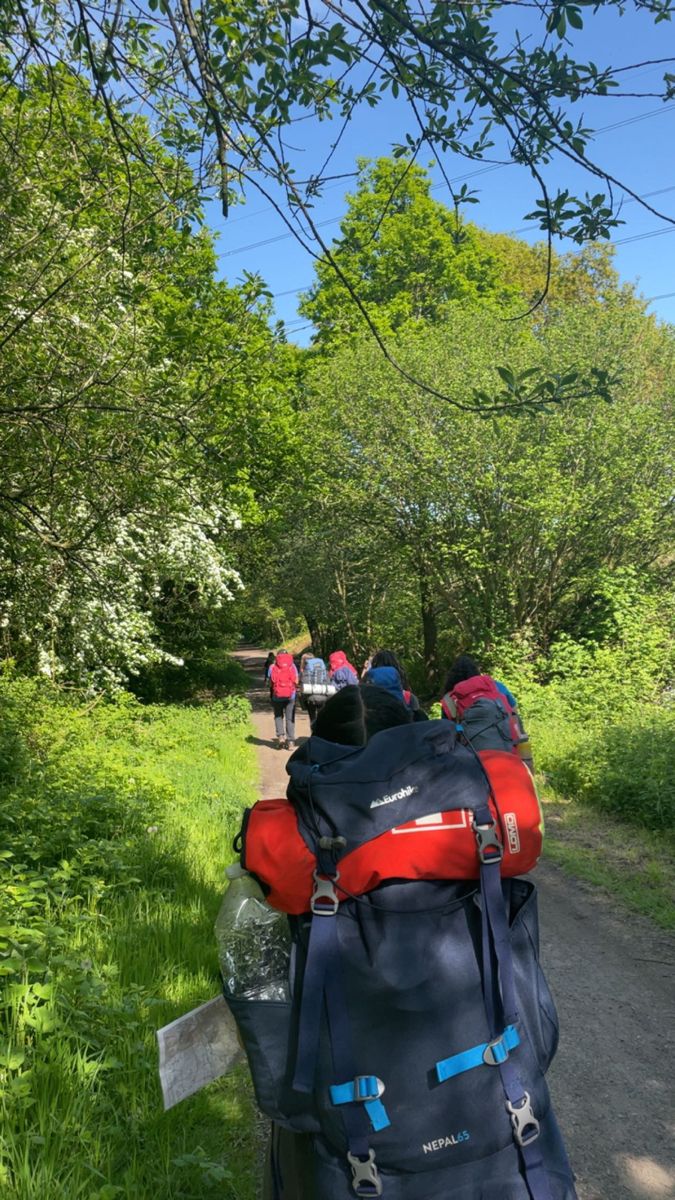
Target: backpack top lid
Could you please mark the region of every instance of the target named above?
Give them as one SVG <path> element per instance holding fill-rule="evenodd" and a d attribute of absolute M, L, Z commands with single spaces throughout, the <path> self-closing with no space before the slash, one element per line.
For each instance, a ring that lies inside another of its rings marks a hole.
<path fill-rule="evenodd" d="M 345 652 L 340 649 L 331 653 L 329 657 L 329 669 L 333 673 L 344 667 L 348 668 L 356 677 L 357 671 L 349 661 Z"/>
<path fill-rule="evenodd" d="M 292 655 L 288 652 L 280 652 L 276 657 L 275 665 L 280 668 L 285 667 L 293 667 L 294 663 Z"/>
<path fill-rule="evenodd" d="M 406 703 L 399 673 L 394 667 L 388 666 L 370 668 L 365 677 L 365 682 L 381 688 L 387 691 L 402 703 Z"/>
<path fill-rule="evenodd" d="M 390 728 L 375 734 L 365 746 L 341 746 L 313 736 L 289 760 L 286 768 L 290 778 L 288 795 L 298 815 L 298 827 L 308 847 L 315 852 L 320 838 L 343 838 L 344 846 L 336 853 L 336 860 L 404 821 L 414 821 L 438 812 L 483 809 L 489 804 L 488 780 L 477 756 L 458 741 L 454 727 L 449 722 L 429 721 Z"/>
<path fill-rule="evenodd" d="M 460 716 L 479 700 L 494 700 L 502 703 L 506 712 L 510 712 L 512 708 L 506 696 L 498 687 L 496 682 L 490 675 L 483 674 L 474 676 L 462 681 L 455 686 L 450 694 L 456 705 Z"/>
<path fill-rule="evenodd" d="M 325 664 L 323 659 L 313 655 L 305 660 L 304 669 L 307 671 L 312 671 L 321 669 L 325 669 Z"/>
<path fill-rule="evenodd" d="M 327 670 L 323 659 L 317 656 L 313 656 L 305 659 L 302 670 L 302 678 L 305 683 L 322 684 L 326 682 L 327 678 Z"/>
<path fill-rule="evenodd" d="M 337 888 L 340 901 L 370 892 L 384 882 L 431 880 L 476 880 L 479 875 L 479 860 L 470 811 L 443 811 L 447 796 L 436 790 L 434 799 L 440 811 L 409 820 L 406 798 L 396 803 L 399 824 L 339 858 L 340 883 Z M 265 886 L 267 903 L 283 912 L 298 914 L 310 911 L 317 857 L 300 830 L 297 810 L 291 801 L 279 798 L 258 801 L 246 814 L 242 831 L 242 864 Z M 501 831 L 504 852 L 500 868 L 502 878 L 524 874 L 536 866 L 542 847 L 542 815 L 531 774 L 516 755 L 490 749 L 479 753 L 491 786 L 490 810 Z M 313 737 L 317 748 L 331 745 Z"/>

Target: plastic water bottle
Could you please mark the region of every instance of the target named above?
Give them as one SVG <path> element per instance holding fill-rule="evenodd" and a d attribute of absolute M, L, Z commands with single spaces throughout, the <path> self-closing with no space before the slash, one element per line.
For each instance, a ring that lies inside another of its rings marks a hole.
<path fill-rule="evenodd" d="M 291 940 L 286 916 L 267 905 L 260 887 L 254 878 L 239 865 L 227 867 L 226 873 L 229 883 L 216 920 L 215 931 L 221 972 L 225 989 L 234 996 L 265 1000 L 287 1000 L 289 996 L 288 978 Z"/>

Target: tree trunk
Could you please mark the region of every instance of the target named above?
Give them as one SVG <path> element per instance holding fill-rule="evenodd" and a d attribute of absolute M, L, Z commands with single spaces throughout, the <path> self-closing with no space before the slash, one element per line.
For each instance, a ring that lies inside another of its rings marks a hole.
<path fill-rule="evenodd" d="M 430 686 L 435 686 L 439 681 L 440 673 L 438 659 L 438 633 L 433 591 L 430 575 L 426 569 L 426 565 L 423 560 L 420 565 L 419 576 L 420 598 L 420 609 L 423 638 L 423 655 L 425 667 Z"/>

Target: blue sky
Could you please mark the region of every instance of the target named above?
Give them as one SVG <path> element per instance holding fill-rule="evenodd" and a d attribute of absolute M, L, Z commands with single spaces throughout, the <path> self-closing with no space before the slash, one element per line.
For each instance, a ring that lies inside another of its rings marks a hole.
<path fill-rule="evenodd" d="M 653 192 L 649 202 L 665 214 L 675 216 L 675 101 L 668 104 L 653 98 L 609 97 L 586 101 L 578 113 L 598 132 L 592 151 L 596 161 L 642 196 Z M 275 295 L 276 316 L 287 321 L 289 335 L 304 345 L 312 334 L 298 317 L 296 292 L 312 283 L 312 257 L 290 236 L 280 216 L 251 188 L 244 205 L 234 207 L 226 222 L 215 203 L 207 207 L 207 223 L 216 234 L 221 274 L 233 283 L 246 271 L 260 273 Z M 574 58 L 617 67 L 675 54 L 675 23 L 654 24 L 648 14 L 631 12 L 621 19 L 614 7 L 585 15 L 585 29 L 576 33 L 569 51 Z M 675 291 L 675 228 L 633 201 L 625 203 L 621 216 L 626 223 L 615 231 L 617 269 L 624 280 L 636 282 L 644 297 L 659 297 Z M 466 208 L 468 217 L 492 231 L 510 232 L 523 229 L 523 215 L 535 207 L 537 187 L 525 169 L 513 165 L 491 170 L 451 154 L 443 162 L 450 179 L 473 175 L 466 183 L 477 190 L 480 203 Z M 376 109 L 358 109 L 330 163 L 329 174 L 353 172 L 358 156 L 375 157 L 389 153 L 393 143 L 403 140 L 406 129 L 415 130 L 402 104 L 389 97 Z M 318 170 L 340 128 L 339 123 L 306 121 L 296 124 L 288 134 L 289 155 L 302 179 Z M 339 219 L 344 212 L 350 179 L 330 183 L 314 207 L 315 220 L 326 222 L 322 231 L 327 240 L 339 236 Z M 567 186 L 574 195 L 604 190 L 598 182 L 562 161 L 550 165 L 545 172 L 549 191 Z M 675 71 L 675 61 L 671 66 L 641 67 L 623 76 L 626 91 L 659 91 L 664 70 Z M 528 10 L 515 5 L 503 15 L 504 37 L 515 27 L 527 33 Z M 653 301 L 650 309 L 661 318 L 675 323 L 675 295 Z M 449 194 L 437 169 L 432 169 L 435 198 L 444 201 Z M 534 231 L 519 235 L 532 242 L 539 236 Z M 558 244 L 560 249 L 573 249 L 572 243 Z"/>

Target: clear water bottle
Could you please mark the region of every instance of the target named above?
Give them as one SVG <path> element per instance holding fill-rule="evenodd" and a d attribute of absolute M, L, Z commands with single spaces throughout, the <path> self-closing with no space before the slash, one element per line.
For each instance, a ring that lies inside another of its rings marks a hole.
<path fill-rule="evenodd" d="M 288 978 L 291 942 L 288 921 L 285 915 L 266 904 L 262 891 L 255 879 L 236 863 L 225 871 L 229 883 L 215 923 L 215 930 L 221 973 L 226 990 L 235 996 L 265 1000 L 287 1000 L 289 996 Z"/>

